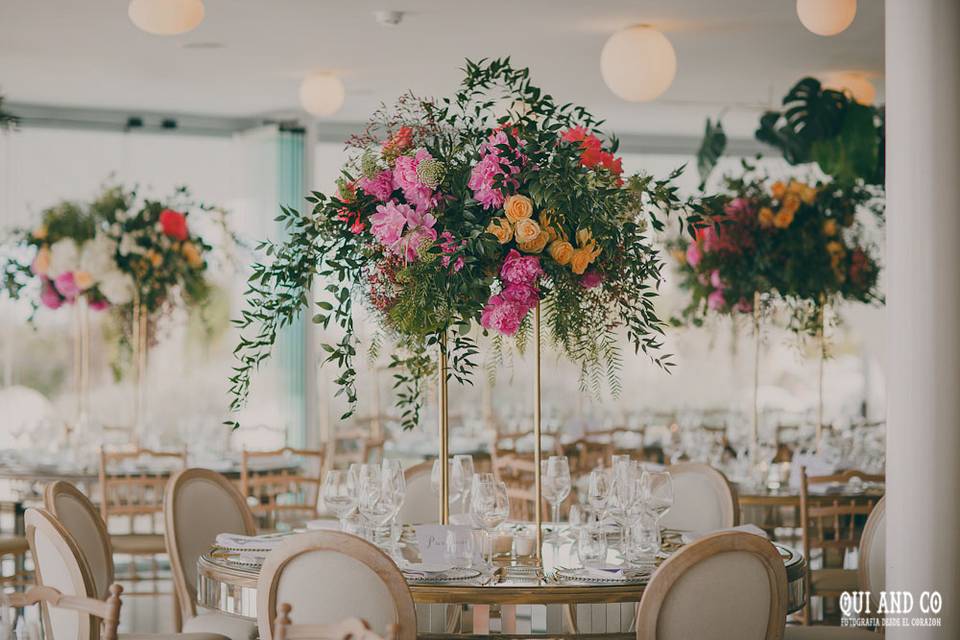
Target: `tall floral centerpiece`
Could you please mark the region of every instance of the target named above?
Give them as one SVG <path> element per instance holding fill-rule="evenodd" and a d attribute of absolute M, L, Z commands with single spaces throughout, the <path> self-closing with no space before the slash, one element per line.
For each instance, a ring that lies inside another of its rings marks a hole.
<path fill-rule="evenodd" d="M 279 218 L 292 230 L 286 241 L 261 245 L 271 261 L 254 265 L 241 326 L 249 330 L 237 348 L 239 363 L 232 379 L 235 409 L 243 405 L 253 369 L 268 357 L 279 330 L 307 309 L 316 308 L 314 323 L 339 326 L 343 337 L 322 347 L 341 372 L 336 382 L 352 406 L 357 402 L 353 305 L 358 301 L 370 309 L 399 350 L 392 357 L 405 429 L 417 424 L 422 382 L 440 369 L 441 408 L 448 374 L 467 383 L 478 348 L 472 326 L 505 338 L 527 334 L 543 306 L 546 327 L 559 349 L 580 364 L 584 383 L 607 375 L 616 385 L 620 355 L 616 332 L 623 329 L 632 345 L 666 366 L 669 360 L 658 352 L 662 324 L 652 305 L 660 279 L 660 259 L 646 231 L 661 224 L 657 217 L 682 207 L 672 183 L 676 173 L 660 181 L 643 174 L 626 176 L 616 152 L 618 142 L 599 133 L 600 122 L 582 107 L 557 102 L 530 82 L 528 70 L 514 68 L 507 59 L 466 63 L 465 78 L 453 98 L 422 99 L 409 95 L 374 114 L 365 131 L 348 140 L 349 155 L 337 194 L 312 193 L 307 199 L 314 207 L 308 215 L 286 207 Z"/>

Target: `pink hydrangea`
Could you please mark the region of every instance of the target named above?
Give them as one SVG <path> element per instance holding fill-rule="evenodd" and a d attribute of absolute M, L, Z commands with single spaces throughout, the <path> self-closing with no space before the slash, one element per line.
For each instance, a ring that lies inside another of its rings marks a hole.
<path fill-rule="evenodd" d="M 523 284 L 532 285 L 535 281 L 543 272 L 540 262 L 538 257 L 533 255 L 522 255 L 515 249 L 511 249 L 505 259 L 500 272 L 500 276 L 503 281 L 509 284 Z"/>
<path fill-rule="evenodd" d="M 601 273 L 595 270 L 589 270 L 580 279 L 580 285 L 587 289 L 591 289 L 600 285 L 604 279 Z"/>
<path fill-rule="evenodd" d="M 386 202 L 390 197 L 395 188 L 393 181 L 393 172 L 389 170 L 384 170 L 375 177 L 371 178 L 362 177 L 358 180 L 357 186 L 366 193 L 382 202 Z"/>
<path fill-rule="evenodd" d="M 716 289 L 709 294 L 707 298 L 707 304 L 710 309 L 716 311 L 722 310 L 725 307 L 726 303 L 723 290 L 719 289 Z"/>
<path fill-rule="evenodd" d="M 382 205 L 378 205 L 375 213 L 370 217 L 371 227 L 371 233 L 385 246 L 391 249 L 400 241 L 408 215 L 415 212 L 410 206 L 392 201 Z"/>
<path fill-rule="evenodd" d="M 702 257 L 698 244 L 694 240 L 688 247 L 686 253 L 686 261 L 692 268 L 696 268 Z"/>
<path fill-rule="evenodd" d="M 427 211 L 436 207 L 439 201 L 438 196 L 432 188 L 422 183 L 417 173 L 417 167 L 424 161 L 432 159 L 431 154 L 425 149 L 420 148 L 413 156 L 400 156 L 396 160 L 393 172 L 393 184 L 398 188 L 402 189 L 405 199 L 419 211 Z"/>
<path fill-rule="evenodd" d="M 63 303 L 63 299 L 54 287 L 53 282 L 49 279 L 43 276 L 40 298 L 42 305 L 50 309 L 58 309 Z"/>
<path fill-rule="evenodd" d="M 67 271 L 56 277 L 54 281 L 54 285 L 58 293 L 68 301 L 73 301 L 81 291 L 75 281 L 74 275 L 72 271 Z"/>

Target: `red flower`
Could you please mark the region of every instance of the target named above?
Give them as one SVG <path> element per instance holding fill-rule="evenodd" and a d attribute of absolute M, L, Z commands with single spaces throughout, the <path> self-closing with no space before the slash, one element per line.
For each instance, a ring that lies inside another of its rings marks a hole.
<path fill-rule="evenodd" d="M 613 153 L 603 150 L 601 140 L 595 135 L 589 132 L 583 127 L 575 127 L 565 131 L 561 135 L 561 141 L 574 143 L 579 142 L 581 150 L 581 164 L 588 168 L 602 167 L 617 176 L 622 175 L 622 159 L 615 157 Z"/>
<path fill-rule="evenodd" d="M 165 209 L 160 213 L 159 220 L 164 234 L 177 240 L 184 241 L 188 239 L 189 235 L 188 228 L 185 215 L 170 209 Z"/>

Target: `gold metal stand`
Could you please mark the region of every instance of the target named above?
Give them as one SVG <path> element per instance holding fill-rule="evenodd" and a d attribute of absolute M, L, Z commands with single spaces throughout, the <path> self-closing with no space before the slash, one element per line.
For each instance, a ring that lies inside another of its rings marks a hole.
<path fill-rule="evenodd" d="M 448 438 L 449 433 L 448 414 L 448 386 L 447 335 L 445 330 L 441 336 L 438 365 L 438 416 L 439 438 L 440 484 L 440 523 L 447 526 L 449 520 L 449 454 L 448 449 L 449 445 Z"/>
<path fill-rule="evenodd" d="M 134 416 L 132 441 L 139 446 L 144 426 L 144 413 L 145 407 L 144 394 L 147 360 L 147 353 L 149 345 L 148 329 L 149 325 L 149 315 L 145 305 L 141 304 L 140 295 L 136 293 L 133 310 L 133 323 L 132 330 L 134 369 L 134 383 L 135 387 L 134 404 Z"/>
<path fill-rule="evenodd" d="M 76 413 L 72 422 L 67 424 L 66 429 L 67 446 L 70 446 L 71 434 L 75 431 L 81 431 L 85 429 L 89 421 L 89 319 L 87 303 L 84 296 L 80 296 L 75 302 L 74 317 L 74 384 L 76 396 Z"/>
<path fill-rule="evenodd" d="M 818 396 L 817 419 L 815 438 L 815 451 L 820 454 L 824 423 L 823 419 L 824 407 L 824 367 L 826 355 L 825 328 L 825 311 L 826 303 L 825 298 L 821 295 L 818 313 L 818 322 L 819 326 L 817 335 L 818 341 L 819 360 L 818 367 Z"/>
<path fill-rule="evenodd" d="M 753 323 L 754 345 L 753 398 L 752 428 L 751 437 L 752 458 L 756 456 L 759 448 L 759 405 L 758 398 L 759 376 L 759 370 L 761 343 L 761 311 L 760 306 L 761 300 L 761 296 L 759 292 L 755 292 L 753 303 Z M 754 465 L 758 462 L 753 459 Z"/>
<path fill-rule="evenodd" d="M 536 532 L 536 560 L 538 565 L 542 567 L 542 522 L 543 518 L 542 509 L 542 484 L 541 461 L 542 457 L 541 434 L 541 306 L 539 301 L 535 307 L 534 322 L 534 409 L 533 413 L 534 425 L 534 459 L 535 495 L 536 499 L 535 508 Z"/>

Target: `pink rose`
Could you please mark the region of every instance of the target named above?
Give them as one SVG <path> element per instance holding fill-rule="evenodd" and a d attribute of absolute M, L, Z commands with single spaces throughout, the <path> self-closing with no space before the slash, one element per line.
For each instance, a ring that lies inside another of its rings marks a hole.
<path fill-rule="evenodd" d="M 366 193 L 382 202 L 386 202 L 390 197 L 395 188 L 393 182 L 393 173 L 389 170 L 384 170 L 372 179 L 364 177 L 358 180 L 357 186 Z"/>
<path fill-rule="evenodd" d="M 101 311 L 109 307 L 109 302 L 104 298 L 90 299 L 87 306 L 94 311 Z"/>
<path fill-rule="evenodd" d="M 697 242 L 691 242 L 686 251 L 686 260 L 689 265 L 694 268 L 698 265 L 702 257 Z"/>
<path fill-rule="evenodd" d="M 393 248 L 400 240 L 409 213 L 413 213 L 413 209 L 406 205 L 392 201 L 384 205 L 378 205 L 374 214 L 370 217 L 371 227 L 371 233 L 386 247 Z"/>
<path fill-rule="evenodd" d="M 708 308 L 715 311 L 721 310 L 725 307 L 726 303 L 723 292 L 722 290 L 718 289 L 712 292 L 708 295 L 707 302 Z"/>
<path fill-rule="evenodd" d="M 603 281 L 603 277 L 597 270 L 589 270 L 580 279 L 580 285 L 587 289 L 591 289 L 600 285 Z"/>
<path fill-rule="evenodd" d="M 40 299 L 42 304 L 49 309 L 58 309 L 63 303 L 63 299 L 53 286 L 53 282 L 49 279 L 43 276 L 42 281 L 42 286 Z"/>
<path fill-rule="evenodd" d="M 72 271 L 68 271 L 58 275 L 54 281 L 54 285 L 58 293 L 68 301 L 72 302 L 81 291 L 75 281 L 74 275 Z"/>
<path fill-rule="evenodd" d="M 719 270 L 716 269 L 711 272 L 710 278 L 710 283 L 715 289 L 722 290 L 726 288 L 726 286 L 721 279 Z"/>
<path fill-rule="evenodd" d="M 531 255 L 525 256 L 521 254 L 515 249 L 511 249 L 505 259 L 500 272 L 500 277 L 504 282 L 512 284 L 523 284 L 532 285 L 535 281 L 543 272 L 538 257 Z"/>
<path fill-rule="evenodd" d="M 753 305 L 751 301 L 745 298 L 740 298 L 736 305 L 736 310 L 741 313 L 751 313 L 753 310 Z"/>

